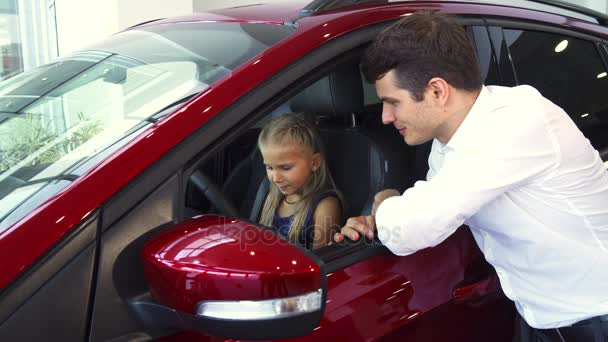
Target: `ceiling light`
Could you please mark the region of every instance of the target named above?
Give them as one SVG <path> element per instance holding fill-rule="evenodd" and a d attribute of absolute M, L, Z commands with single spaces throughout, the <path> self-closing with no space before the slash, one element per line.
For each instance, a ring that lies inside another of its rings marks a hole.
<path fill-rule="evenodd" d="M 597 75 L 598 80 L 600 78 L 606 77 L 608 75 L 607 72 L 603 72 Z"/>
<path fill-rule="evenodd" d="M 568 44 L 568 40 L 563 40 L 555 47 L 554 51 L 558 53 L 563 51 L 567 48 Z"/>

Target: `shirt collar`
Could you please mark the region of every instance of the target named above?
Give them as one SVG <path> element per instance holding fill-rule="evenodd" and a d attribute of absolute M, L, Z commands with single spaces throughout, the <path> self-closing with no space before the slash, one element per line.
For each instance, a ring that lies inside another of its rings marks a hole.
<path fill-rule="evenodd" d="M 472 131 L 474 131 L 476 124 L 479 120 L 480 115 L 492 111 L 495 107 L 494 101 L 492 99 L 492 92 L 485 86 L 483 86 L 478 96 L 470 110 L 463 121 L 447 144 L 440 144 L 444 149 L 446 148 L 455 149 L 462 145 L 465 141 L 473 135 Z"/>

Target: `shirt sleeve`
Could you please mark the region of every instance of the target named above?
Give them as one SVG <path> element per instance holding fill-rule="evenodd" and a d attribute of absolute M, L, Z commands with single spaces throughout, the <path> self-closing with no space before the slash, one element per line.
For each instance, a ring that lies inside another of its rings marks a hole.
<path fill-rule="evenodd" d="M 558 152 L 550 134 L 540 122 L 533 123 L 527 122 L 518 127 L 501 126 L 502 122 L 496 122 L 492 134 L 486 133 L 476 135 L 476 140 L 466 140 L 460 139 L 459 144 L 447 153 L 441 167 L 430 180 L 417 182 L 401 196 L 388 198 L 379 206 L 376 217 L 378 236 L 381 242 L 397 255 L 408 255 L 421 249 L 439 244 L 482 207 L 503 193 L 527 183 L 537 181 L 555 168 L 558 162 Z"/>

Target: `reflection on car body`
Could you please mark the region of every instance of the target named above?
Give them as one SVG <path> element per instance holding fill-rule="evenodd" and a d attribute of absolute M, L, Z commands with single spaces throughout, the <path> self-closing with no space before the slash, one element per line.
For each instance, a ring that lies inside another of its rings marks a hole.
<path fill-rule="evenodd" d="M 291 1 L 160 20 L 135 26 L 90 48 L 0 83 L 0 329 L 1 340 L 114 340 L 211 341 L 219 338 L 321 340 L 510 341 L 514 308 L 501 292 L 493 269 L 484 260 L 466 226 L 441 244 L 405 257 L 392 256 L 378 241 L 345 242 L 310 251 L 277 236 L 272 230 L 254 223 L 259 212 L 257 197 L 265 176 L 255 141 L 263 124 L 286 111 L 303 111 L 315 116 L 326 144 L 330 169 L 348 204 L 346 217 L 370 211 L 374 192 L 386 188 L 404 189 L 426 176 L 429 146 L 408 147 L 380 122 L 381 105 L 372 86 L 362 81 L 358 66 L 363 47 L 381 30 L 405 14 L 426 8 L 455 14 L 471 36 L 477 50 L 485 83 L 502 85 L 531 84 L 556 103 L 563 105 L 606 162 L 608 150 L 606 110 L 606 16 L 585 9 L 521 1 L 513 6 L 499 2 L 415 1 Z M 554 48 L 566 39 L 569 45 L 559 53 Z"/>

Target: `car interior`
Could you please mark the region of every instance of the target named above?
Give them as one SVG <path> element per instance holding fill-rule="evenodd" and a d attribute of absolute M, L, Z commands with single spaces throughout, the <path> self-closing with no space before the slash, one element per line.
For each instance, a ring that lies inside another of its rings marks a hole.
<path fill-rule="evenodd" d="M 303 88 L 260 115 L 256 121 L 212 157 L 199 160 L 189 178 L 185 204 L 186 209 L 185 218 L 207 213 L 217 213 L 257 223 L 269 186 L 261 155 L 257 147 L 257 138 L 263 126 L 272 118 L 288 112 L 304 113 L 318 124 L 325 147 L 327 161 L 337 187 L 344 197 L 343 220 L 349 217 L 370 214 L 374 194 L 383 189 L 394 188 L 403 191 L 419 180 L 425 179 L 428 168 L 427 160 L 431 147 L 431 142 L 418 146 L 407 146 L 391 125 L 383 125 L 381 121 L 382 104 L 376 95 L 374 87 L 363 79 L 359 66 L 361 51 L 345 56 L 318 77 L 306 80 Z M 608 147 L 605 143 L 604 135 L 597 131 L 605 126 L 595 124 L 590 127 L 579 125 L 599 151 L 603 161 L 608 160 Z M 486 72 L 484 84 L 502 84 L 500 77 L 494 72 Z"/>
<path fill-rule="evenodd" d="M 344 197 L 343 220 L 349 217 L 369 214 L 373 203 L 373 196 L 382 189 L 395 188 L 401 191 L 412 185 L 417 180 L 426 177 L 427 166 L 426 159 L 430 150 L 430 143 L 417 148 L 407 146 L 392 126 L 384 126 L 381 121 L 381 104 L 372 85 L 366 85 L 359 68 L 358 57 L 339 64 L 322 77 L 270 112 L 209 160 L 203 160 L 190 177 L 186 201 L 187 217 L 212 212 L 257 222 L 269 186 L 261 154 L 257 146 L 257 138 L 262 126 L 273 117 L 289 112 L 305 113 L 318 123 L 325 148 L 326 158 L 337 187 Z"/>

